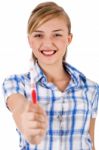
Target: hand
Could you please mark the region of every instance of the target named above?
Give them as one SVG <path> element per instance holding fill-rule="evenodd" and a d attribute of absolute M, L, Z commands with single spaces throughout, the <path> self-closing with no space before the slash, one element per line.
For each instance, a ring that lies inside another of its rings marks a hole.
<path fill-rule="evenodd" d="M 13 113 L 13 116 L 17 126 L 24 136 L 27 141 L 32 144 L 39 144 L 43 139 L 47 129 L 48 121 L 47 116 L 45 112 L 38 103 L 36 104 L 31 103 L 33 102 L 26 102 L 25 106 L 23 108 L 25 109 L 21 112 L 23 113 Z"/>

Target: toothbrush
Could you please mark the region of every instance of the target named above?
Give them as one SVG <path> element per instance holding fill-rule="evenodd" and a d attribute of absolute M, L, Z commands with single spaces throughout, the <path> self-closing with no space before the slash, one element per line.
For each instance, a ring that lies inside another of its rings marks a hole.
<path fill-rule="evenodd" d="M 31 92 L 32 100 L 33 104 L 36 104 L 37 102 L 37 98 L 36 89 L 33 88 Z"/>
<path fill-rule="evenodd" d="M 31 80 L 31 96 L 33 104 L 36 104 L 37 102 L 37 95 L 35 83 L 34 79 L 36 72 L 33 64 L 31 65 L 33 65 L 30 70 Z M 34 69 L 33 70 L 33 68 L 34 68 Z"/>

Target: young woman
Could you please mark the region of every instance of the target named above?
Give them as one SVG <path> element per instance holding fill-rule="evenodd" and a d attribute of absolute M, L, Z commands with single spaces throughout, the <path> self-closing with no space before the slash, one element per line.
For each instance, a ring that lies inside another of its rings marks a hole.
<path fill-rule="evenodd" d="M 62 7 L 53 2 L 46 2 L 38 5 L 32 12 L 28 22 L 28 38 L 29 44 L 32 50 L 32 58 L 33 58 L 31 70 L 28 73 L 20 75 L 13 75 L 6 79 L 3 84 L 4 93 L 6 101 L 7 106 L 12 113 L 20 136 L 20 149 L 23 150 L 87 150 L 95 150 L 94 145 L 94 129 L 98 103 L 99 97 L 99 86 L 95 83 L 88 79 L 79 71 L 70 65 L 66 61 L 67 49 L 72 40 L 71 27 L 71 23 L 69 17 Z M 36 104 L 33 104 L 31 96 L 31 85 L 35 86 L 37 95 L 37 100 Z"/>

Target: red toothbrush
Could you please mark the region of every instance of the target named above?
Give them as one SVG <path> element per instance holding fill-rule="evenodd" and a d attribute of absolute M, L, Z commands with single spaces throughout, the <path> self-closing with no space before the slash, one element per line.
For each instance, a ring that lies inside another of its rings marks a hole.
<path fill-rule="evenodd" d="M 32 62 L 30 70 L 31 82 L 31 96 L 33 104 L 36 104 L 37 102 L 37 96 L 36 87 L 35 80 L 36 72 L 34 64 Z"/>
<path fill-rule="evenodd" d="M 31 95 L 32 96 L 32 100 L 33 104 L 36 104 L 37 102 L 37 96 L 36 91 L 33 87 Z"/>

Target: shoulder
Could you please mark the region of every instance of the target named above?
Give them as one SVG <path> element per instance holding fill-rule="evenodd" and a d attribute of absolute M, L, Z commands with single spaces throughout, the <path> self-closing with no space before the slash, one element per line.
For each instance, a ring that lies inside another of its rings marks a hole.
<path fill-rule="evenodd" d="M 78 77 L 79 82 L 79 86 L 83 89 L 84 88 L 90 93 L 92 94 L 97 92 L 98 94 L 99 92 L 99 84 L 96 82 L 88 78 L 87 77 L 86 75 L 80 72 L 77 74 L 79 74 Z"/>
<path fill-rule="evenodd" d="M 65 68 L 66 67 L 68 72 L 70 73 L 72 78 L 74 79 L 78 86 L 80 88 L 85 89 L 83 88 L 87 89 L 87 90 L 92 92 L 93 90 L 95 92 L 96 90 L 99 94 L 99 84 L 92 80 L 88 78 L 86 78 L 88 77 L 76 68 L 72 66 L 69 64 L 65 64 Z"/>
<path fill-rule="evenodd" d="M 28 73 L 18 74 L 14 74 L 6 77 L 5 80 L 16 80 L 14 81 L 26 80 L 30 79 L 30 72 L 26 72 Z"/>
<path fill-rule="evenodd" d="M 27 86 L 30 82 L 30 73 L 29 72 L 27 73 L 21 74 L 17 74 L 11 75 L 5 78 L 3 82 L 2 87 L 5 99 L 8 99 L 6 98 L 12 94 L 19 93 L 23 95 L 25 94 L 25 90 L 26 84 Z"/>
<path fill-rule="evenodd" d="M 16 83 L 16 85 L 19 84 L 23 84 L 24 86 L 25 83 L 30 81 L 30 72 L 26 72 L 28 73 L 18 74 L 14 74 L 6 77 L 3 82 L 3 86 L 7 86 L 5 87 L 9 86 L 13 86 L 12 85 L 14 86 Z"/>
<path fill-rule="evenodd" d="M 97 97 L 98 100 L 99 98 L 99 84 L 87 78 L 86 77 L 86 82 L 84 83 L 88 92 L 89 96 L 91 96 L 91 99 Z"/>
<path fill-rule="evenodd" d="M 96 82 L 88 78 L 87 77 L 86 75 L 79 71 L 78 72 L 78 87 L 83 90 L 84 90 L 87 95 L 87 96 L 91 98 L 91 100 L 96 97 L 99 99 L 99 84 Z"/>

